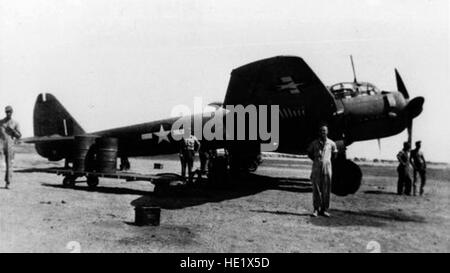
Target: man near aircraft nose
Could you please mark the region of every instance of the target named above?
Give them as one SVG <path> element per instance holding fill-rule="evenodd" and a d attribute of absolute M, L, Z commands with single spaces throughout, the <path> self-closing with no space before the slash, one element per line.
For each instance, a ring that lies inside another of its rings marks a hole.
<path fill-rule="evenodd" d="M 316 218 L 319 214 L 330 218 L 330 214 L 326 211 L 329 209 L 332 172 L 332 165 L 331 160 L 336 157 L 337 152 L 337 148 L 335 143 L 327 137 L 328 135 L 328 127 L 324 125 L 319 128 L 319 137 L 310 144 L 307 151 L 309 157 L 313 162 L 311 175 L 311 179 L 313 191 L 313 204 L 314 210 L 312 216 Z"/>
<path fill-rule="evenodd" d="M 416 144 L 416 148 L 413 150 L 411 152 L 410 162 L 413 168 L 413 195 L 416 195 L 416 188 L 417 174 L 419 174 L 421 182 L 420 187 L 420 195 L 423 195 L 425 183 L 426 181 L 426 162 L 423 153 L 420 149 L 421 149 L 421 141 L 416 141 L 415 146 Z"/>
<path fill-rule="evenodd" d="M 410 175 L 410 164 L 409 160 L 410 154 L 410 145 L 408 142 L 404 142 L 403 145 L 403 149 L 397 154 L 397 158 L 399 162 L 399 164 L 397 168 L 398 175 L 397 194 L 401 196 L 404 192 L 407 196 L 411 194 L 411 185 L 412 183 Z"/>
<path fill-rule="evenodd" d="M 5 109 L 6 117 L 0 121 L 0 139 L 3 155 L 5 159 L 5 164 L 6 168 L 5 173 L 5 181 L 6 183 L 5 188 L 8 189 L 11 182 L 12 176 L 12 161 L 14 156 L 14 152 L 13 148 L 15 140 L 20 138 L 21 135 L 18 122 L 12 119 L 13 110 L 11 106 L 6 106 Z"/>

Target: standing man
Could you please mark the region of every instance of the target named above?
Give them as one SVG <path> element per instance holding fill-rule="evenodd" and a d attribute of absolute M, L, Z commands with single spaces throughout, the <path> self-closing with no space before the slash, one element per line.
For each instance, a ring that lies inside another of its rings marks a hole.
<path fill-rule="evenodd" d="M 200 171 L 201 175 L 207 174 L 205 173 L 207 172 L 206 170 L 208 165 L 209 155 L 209 151 L 206 144 L 202 145 L 200 145 L 199 151 L 200 167 Z"/>
<path fill-rule="evenodd" d="M 6 117 L 0 121 L 0 141 L 2 150 L 5 160 L 6 171 L 5 172 L 5 181 L 6 183 L 5 188 L 8 189 L 11 182 L 12 176 L 12 161 L 14 157 L 14 152 L 13 148 L 15 140 L 20 138 L 21 135 L 18 122 L 12 119 L 13 110 L 11 106 L 6 106 L 5 109 Z"/>
<path fill-rule="evenodd" d="M 182 167 L 182 174 L 183 179 L 185 179 L 186 173 L 186 166 L 188 169 L 188 183 L 192 183 L 192 178 L 193 174 L 192 171 L 193 165 L 195 158 L 195 153 L 200 147 L 200 143 L 196 137 L 191 133 L 188 134 L 191 134 L 187 137 L 183 137 L 183 139 L 181 145 L 181 149 L 179 154 Z"/>
<path fill-rule="evenodd" d="M 307 150 L 308 156 L 313 162 L 311 175 L 311 179 L 313 191 L 313 204 L 314 210 L 312 216 L 316 218 L 319 214 L 330 218 L 330 214 L 326 211 L 329 209 L 332 174 L 332 165 L 331 160 L 337 156 L 337 148 L 335 143 L 327 137 L 328 133 L 328 127 L 324 125 L 319 128 L 319 137 L 310 144 Z"/>
<path fill-rule="evenodd" d="M 404 142 L 403 145 L 403 149 L 397 154 L 397 158 L 399 162 L 399 164 L 397 168 L 398 175 L 397 194 L 400 195 L 404 194 L 409 195 L 411 194 L 411 185 L 412 183 L 410 175 L 410 158 L 409 160 L 410 154 L 410 145 L 408 142 Z"/>
<path fill-rule="evenodd" d="M 420 189 L 420 195 L 423 195 L 424 191 L 424 187 L 426 182 L 426 162 L 423 153 L 420 149 L 421 149 L 421 141 L 416 141 L 415 145 L 415 149 L 411 151 L 411 153 L 410 162 L 413 168 L 413 194 L 415 197 L 416 193 L 416 188 L 417 174 L 419 174 L 421 180 Z"/>

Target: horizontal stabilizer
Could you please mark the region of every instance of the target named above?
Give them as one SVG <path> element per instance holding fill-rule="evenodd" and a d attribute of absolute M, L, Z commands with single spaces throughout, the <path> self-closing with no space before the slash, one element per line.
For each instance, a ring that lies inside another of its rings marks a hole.
<path fill-rule="evenodd" d="M 49 136 L 37 137 L 33 137 L 25 138 L 21 139 L 22 142 L 27 143 L 45 143 L 50 142 L 65 141 L 69 141 L 74 140 L 74 136 L 62 136 L 56 135 L 54 136 Z"/>

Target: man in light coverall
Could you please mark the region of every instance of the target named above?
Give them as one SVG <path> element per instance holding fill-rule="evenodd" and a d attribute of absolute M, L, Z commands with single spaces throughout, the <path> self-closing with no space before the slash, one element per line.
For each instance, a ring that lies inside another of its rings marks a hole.
<path fill-rule="evenodd" d="M 14 151 L 13 149 L 15 140 L 20 138 L 21 135 L 18 122 L 12 119 L 13 110 L 11 106 L 6 106 L 5 109 L 6 117 L 0 121 L 0 142 L 4 158 L 5 158 L 5 164 L 6 168 L 5 175 L 5 181 L 6 183 L 5 188 L 8 189 L 11 182 L 12 176 L 12 161 L 14 157 Z"/>
<path fill-rule="evenodd" d="M 319 214 L 330 218 L 330 214 L 326 211 L 329 209 L 332 172 L 332 165 L 331 160 L 336 157 L 337 149 L 335 142 L 327 138 L 328 132 L 328 127 L 324 125 L 319 128 L 319 137 L 310 144 L 307 150 L 308 156 L 313 162 L 311 175 L 311 179 L 313 191 L 313 203 L 314 211 L 312 216 L 316 218 Z"/>

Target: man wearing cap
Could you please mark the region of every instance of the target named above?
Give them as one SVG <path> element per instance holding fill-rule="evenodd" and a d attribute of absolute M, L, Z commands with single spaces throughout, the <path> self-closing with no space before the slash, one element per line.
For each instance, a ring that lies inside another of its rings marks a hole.
<path fill-rule="evenodd" d="M 331 160 L 337 156 L 337 147 L 335 143 L 327 137 L 328 133 L 328 127 L 324 125 L 320 127 L 319 133 L 319 137 L 310 144 L 307 150 L 308 156 L 313 162 L 311 174 L 311 178 L 313 193 L 313 204 L 314 210 L 312 216 L 316 218 L 319 214 L 326 217 L 331 217 L 327 210 L 329 210 L 332 173 L 332 165 Z"/>
<path fill-rule="evenodd" d="M 416 188 L 417 174 L 419 174 L 421 182 L 420 187 L 420 195 L 423 195 L 424 191 L 424 188 L 426 180 L 426 162 L 423 153 L 420 149 L 421 149 L 421 141 L 417 141 L 415 144 L 416 148 L 411 151 L 411 153 L 410 162 L 413 168 L 413 194 L 415 197 L 416 193 Z"/>
<path fill-rule="evenodd" d="M 6 117 L 0 121 L 0 141 L 3 154 L 5 161 L 6 168 L 5 175 L 5 181 L 6 183 L 5 188 L 8 189 L 11 182 L 12 176 L 12 161 L 14 157 L 14 152 L 13 148 L 15 140 L 19 139 L 21 136 L 20 130 L 18 122 L 12 119 L 13 110 L 11 106 L 6 106 L 5 109 Z"/>
<path fill-rule="evenodd" d="M 399 164 L 397 168 L 398 176 L 397 190 L 397 194 L 400 195 L 404 194 L 409 195 L 411 194 L 411 185 L 412 183 L 410 175 L 410 164 L 409 160 L 410 156 L 410 145 L 408 142 L 404 142 L 403 145 L 403 149 L 397 154 L 397 158 L 399 162 Z"/>

